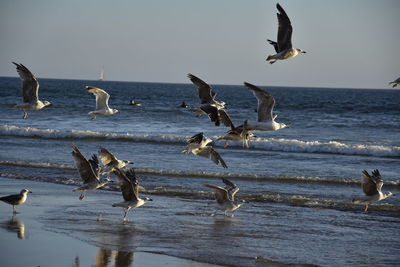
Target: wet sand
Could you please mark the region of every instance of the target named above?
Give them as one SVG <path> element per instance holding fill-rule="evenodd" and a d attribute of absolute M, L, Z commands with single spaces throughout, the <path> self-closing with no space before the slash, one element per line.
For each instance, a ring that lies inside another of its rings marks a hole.
<path fill-rule="evenodd" d="M 17 193 L 23 188 L 29 188 L 33 193 L 29 195 L 26 203 L 17 207 L 18 214 L 13 216 L 11 206 L 3 202 L 0 203 L 0 266 L 126 266 L 173 266 L 210 267 L 215 265 L 154 253 L 150 253 L 140 249 L 133 251 L 120 251 L 107 247 L 107 239 L 102 242 L 103 246 L 98 247 L 71 237 L 65 232 L 59 233 L 54 229 L 47 229 L 42 222 L 48 212 L 54 209 L 56 205 L 64 206 L 69 202 L 77 202 L 77 195 L 70 192 L 69 186 L 25 180 L 17 180 L 0 177 L 0 196 Z"/>

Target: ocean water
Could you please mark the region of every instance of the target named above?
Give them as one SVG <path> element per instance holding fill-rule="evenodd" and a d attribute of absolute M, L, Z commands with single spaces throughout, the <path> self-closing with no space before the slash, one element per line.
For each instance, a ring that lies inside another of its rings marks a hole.
<path fill-rule="evenodd" d="M 275 113 L 279 122 L 284 122 L 292 127 L 273 132 L 256 132 L 249 149 L 243 148 L 240 143 L 232 142 L 224 149 L 224 141 L 216 141 L 215 148 L 228 164 L 228 170 L 216 165 L 207 159 L 180 153 L 186 143 L 186 138 L 200 132 L 213 139 L 224 134 L 228 130 L 225 126 L 216 127 L 205 117 L 198 118 L 188 110 L 178 107 L 182 101 L 194 106 L 198 105 L 197 90 L 192 84 L 177 84 L 40 79 L 40 99 L 50 101 L 54 104 L 39 111 L 31 111 L 27 120 L 22 119 L 22 112 L 11 107 L 21 100 L 19 79 L 2 77 L 0 81 L 0 177 L 42 181 L 45 188 L 48 183 L 65 184 L 65 190 L 71 191 L 71 185 L 80 184 L 71 154 L 71 143 L 76 143 L 85 156 L 96 153 L 101 145 L 106 147 L 119 158 L 133 161 L 145 195 L 153 197 L 154 201 L 129 214 L 130 222 L 120 227 L 109 227 L 121 223 L 122 211 L 111 208 L 111 203 L 120 201 L 119 193 L 113 189 L 89 193 L 81 206 L 75 207 L 60 203 L 65 209 L 56 208 L 43 222 L 46 228 L 97 244 L 98 240 L 93 238 L 94 231 L 107 236 L 100 245 L 131 251 L 139 247 L 170 255 L 223 265 L 254 266 L 266 264 L 312 264 L 326 266 L 361 265 L 365 266 L 394 265 L 400 260 L 400 246 L 398 242 L 400 221 L 400 91 L 392 90 L 265 87 L 276 99 Z M 256 120 L 256 99 L 245 86 L 213 85 L 218 99 L 227 102 L 227 111 L 235 125 L 240 125 L 245 119 Z M 204 183 L 221 184 L 221 177 L 228 177 L 241 188 L 236 198 L 248 200 L 231 218 L 208 216 L 214 211 L 212 195 Z M 382 191 L 390 191 L 398 195 L 371 205 L 367 213 L 363 213 L 363 204 L 353 204 L 350 199 L 364 195 L 360 189 L 361 172 L 365 170 L 379 169 L 385 182 Z M 110 107 L 119 109 L 120 113 L 110 116 L 98 116 L 94 122 L 87 113 L 95 108 L 94 96 L 85 91 L 86 84 L 105 89 L 111 96 L 109 102 Z M 139 108 L 127 105 L 132 97 L 143 105 Z M 104 220 L 100 223 L 82 223 L 96 220 L 100 211 Z M 113 241 L 125 237 L 122 245 Z M 97 195 L 96 203 L 90 200 L 91 195 Z M 76 193 L 71 192 L 71 198 L 77 198 Z"/>

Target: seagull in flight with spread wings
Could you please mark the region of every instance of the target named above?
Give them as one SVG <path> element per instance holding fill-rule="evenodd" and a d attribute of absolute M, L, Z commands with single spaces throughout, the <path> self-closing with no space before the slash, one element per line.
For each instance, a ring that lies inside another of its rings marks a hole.
<path fill-rule="evenodd" d="M 220 210 L 224 212 L 225 216 L 228 216 L 226 212 L 232 212 L 239 208 L 242 204 L 243 203 L 236 203 L 235 200 L 235 194 L 239 191 L 239 187 L 235 184 L 225 178 L 221 178 L 223 182 L 225 185 L 225 187 L 222 187 L 208 184 L 204 184 L 204 186 L 214 189 L 215 193 L 215 197 L 218 205 L 217 210 Z M 216 215 L 216 211 L 212 216 Z"/>
<path fill-rule="evenodd" d="M 285 128 L 289 128 L 289 126 L 283 123 L 275 122 L 276 115 L 273 114 L 273 110 L 275 103 L 274 97 L 267 92 L 256 86 L 246 82 L 244 84 L 247 88 L 251 90 L 254 95 L 257 99 L 258 103 L 257 108 L 257 122 L 251 122 L 247 120 L 244 121 L 242 134 L 246 134 L 249 130 L 252 131 L 256 130 L 263 131 L 274 131 Z"/>
<path fill-rule="evenodd" d="M 22 89 L 23 103 L 14 106 L 14 108 L 20 109 L 24 112 L 23 119 L 27 119 L 28 115 L 27 110 L 39 110 L 52 104 L 48 101 L 43 101 L 39 100 L 38 91 L 39 93 L 39 83 L 34 75 L 30 72 L 31 71 L 22 64 L 18 64 L 14 62 L 12 62 L 16 67 L 18 73 L 22 82 Z"/>
<path fill-rule="evenodd" d="M 394 196 L 394 194 L 390 192 L 384 193 L 381 191 L 383 184 L 383 180 L 380 174 L 378 169 L 375 169 L 375 170 L 371 172 L 371 175 L 365 170 L 362 171 L 363 176 L 362 177 L 361 186 L 362 184 L 362 189 L 366 196 L 361 198 L 354 198 L 352 201 L 356 203 L 361 202 L 365 202 L 365 207 L 364 211 L 366 212 L 368 210 L 368 206 L 369 202 L 381 201 L 382 200 L 388 198 L 386 197 Z"/>
<path fill-rule="evenodd" d="M 192 81 L 192 83 L 198 87 L 198 94 L 200 101 L 202 105 L 193 112 L 200 115 L 203 114 L 207 114 L 212 122 L 214 122 L 216 126 L 219 126 L 221 121 L 224 125 L 228 127 L 230 126 L 229 121 L 229 117 L 224 109 L 226 103 L 222 101 L 215 100 L 216 94 L 208 84 L 199 78 L 190 73 L 186 76 Z"/>
<path fill-rule="evenodd" d="M 223 168 L 228 168 L 228 167 L 218 152 L 215 151 L 211 145 L 208 145 L 213 141 L 210 139 L 205 137 L 203 133 L 198 133 L 187 140 L 189 143 L 182 152 L 187 154 L 192 153 L 196 155 L 211 159 L 214 163 L 218 165 L 219 165 L 220 163 Z"/>
<path fill-rule="evenodd" d="M 87 91 L 90 93 L 94 94 L 96 98 L 96 110 L 94 111 L 89 112 L 88 114 L 92 115 L 91 121 L 96 119 L 96 115 L 112 115 L 120 111 L 116 110 L 118 109 L 113 109 L 109 108 L 108 101 L 110 97 L 110 96 L 107 92 L 102 89 L 96 87 L 90 86 L 86 86 Z"/>
<path fill-rule="evenodd" d="M 104 168 L 101 168 L 101 174 L 110 173 L 116 169 L 121 169 L 125 167 L 129 164 L 133 164 L 134 163 L 128 160 L 119 160 L 115 155 L 105 148 L 102 146 L 99 150 L 98 154 L 102 163 L 104 166 Z"/>
<path fill-rule="evenodd" d="M 283 60 L 292 58 L 296 56 L 301 53 L 306 53 L 304 50 L 295 48 L 292 47 L 292 41 L 291 41 L 293 29 L 289 18 L 283 8 L 282 8 L 278 2 L 276 6 L 279 12 L 277 13 L 278 23 L 278 31 L 277 42 L 268 39 L 269 43 L 275 47 L 276 54 L 268 56 L 266 60 L 271 62 L 269 63 L 271 64 L 275 63 L 278 60 Z"/>
<path fill-rule="evenodd" d="M 91 159 L 87 160 L 80 151 L 78 147 L 74 144 L 71 144 L 73 150 L 72 154 L 75 164 L 80 176 L 83 181 L 83 185 L 77 188 L 73 189 L 74 192 L 82 192 L 79 198 L 81 201 L 85 197 L 84 194 L 86 190 L 94 190 L 106 186 L 110 181 L 110 179 L 104 179 L 100 180 L 100 171 L 99 162 L 97 157 L 94 153 Z"/>
<path fill-rule="evenodd" d="M 136 175 L 133 168 L 131 168 L 126 171 L 118 169 L 114 169 L 114 173 L 117 177 L 121 183 L 121 187 L 122 194 L 124 201 L 119 203 L 115 203 L 111 206 L 116 207 L 121 207 L 125 209 L 123 220 L 126 221 L 127 219 L 127 214 L 130 209 L 136 208 L 141 206 L 147 202 L 153 200 L 147 197 L 143 198 L 139 198 L 139 186 L 137 180 Z"/>

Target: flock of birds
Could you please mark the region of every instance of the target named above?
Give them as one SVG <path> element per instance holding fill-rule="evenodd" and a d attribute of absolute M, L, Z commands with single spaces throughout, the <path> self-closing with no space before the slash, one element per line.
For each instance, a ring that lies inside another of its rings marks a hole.
<path fill-rule="evenodd" d="M 276 116 L 273 112 L 275 101 L 274 97 L 266 91 L 252 84 L 245 82 L 244 85 L 253 93 L 257 100 L 257 121 L 246 120 L 239 126 L 234 125 L 225 109 L 225 102 L 216 100 L 216 94 L 212 89 L 210 85 L 189 72 L 188 77 L 193 84 L 197 86 L 201 106 L 191 109 L 198 117 L 205 113 L 217 127 L 222 123 L 231 129 L 225 135 L 216 140 L 225 140 L 225 147 L 228 146 L 228 141 L 242 141 L 244 147 L 248 147 L 254 131 L 274 131 L 290 127 L 286 124 L 275 121 Z M 128 211 L 141 206 L 152 199 L 139 197 L 139 185 L 134 168 L 124 169 L 127 165 L 134 163 L 126 160 L 119 160 L 111 152 L 104 148 L 99 148 L 98 155 L 94 154 L 90 159 L 86 159 L 75 144 L 72 144 L 72 155 L 77 169 L 83 182 L 83 186 L 73 189 L 74 192 L 81 192 L 79 199 L 82 200 L 86 191 L 107 187 L 110 181 L 110 173 L 114 174 L 120 182 L 120 188 L 124 201 L 111 206 L 116 207 L 122 207 L 125 211 L 123 220 L 126 220 Z M 279 60 L 286 60 L 306 52 L 300 49 L 293 48 L 291 38 L 293 29 L 289 18 L 284 9 L 277 3 L 278 31 L 277 41 L 267 40 L 275 48 L 276 54 L 268 56 L 266 60 L 272 64 Z M 38 110 L 50 105 L 50 101 L 41 101 L 38 96 L 39 84 L 36 78 L 24 65 L 13 62 L 22 81 L 22 87 L 23 103 L 14 107 L 24 112 L 23 118 L 27 119 L 27 110 Z M 371 175 L 364 169 L 362 181 L 362 188 L 366 196 L 361 198 L 354 198 L 353 202 L 365 202 L 365 211 L 367 211 L 369 202 L 382 200 L 395 194 L 390 192 L 382 193 L 383 180 L 378 170 L 372 171 Z M 213 141 L 205 136 L 204 133 L 198 133 L 187 140 L 189 144 L 183 149 L 181 153 L 192 154 L 211 159 L 215 164 L 220 165 L 224 168 L 228 168 L 226 163 L 212 145 Z M 235 194 L 239 191 L 239 187 L 227 179 L 223 178 L 224 187 L 206 184 L 205 186 L 214 190 L 219 209 L 227 216 L 227 212 L 231 212 L 239 208 L 243 202 L 235 201 Z M 102 89 L 91 86 L 86 86 L 86 90 L 94 95 L 96 99 L 96 109 L 88 113 L 94 121 L 98 115 L 112 115 L 118 113 L 117 109 L 110 108 L 108 102 L 110 95 Z M 15 206 L 24 203 L 30 190 L 24 189 L 18 194 L 1 197 L 0 200 L 13 206 L 13 212 L 16 213 Z M 400 78 L 388 84 L 394 87 L 400 84 Z M 132 100 L 130 105 L 141 106 Z M 183 102 L 181 106 L 186 108 L 188 106 Z M 107 174 L 106 178 L 100 177 Z M 100 166 L 99 157 L 102 164 Z"/>

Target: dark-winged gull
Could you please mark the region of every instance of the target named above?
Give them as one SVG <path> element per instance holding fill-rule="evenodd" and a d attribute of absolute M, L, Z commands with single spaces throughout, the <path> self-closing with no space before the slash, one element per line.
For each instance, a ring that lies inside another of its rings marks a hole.
<path fill-rule="evenodd" d="M 269 63 L 271 64 L 275 63 L 278 60 L 283 60 L 292 58 L 296 56 L 300 53 L 307 53 L 301 49 L 293 48 L 291 38 L 293 29 L 289 18 L 283 8 L 277 3 L 276 7 L 280 13 L 277 13 L 278 23 L 278 31 L 277 42 L 270 40 L 267 41 L 274 46 L 276 53 L 275 55 L 269 55 L 266 60 L 271 62 Z"/>
<path fill-rule="evenodd" d="M 275 131 L 284 128 L 290 128 L 286 124 L 282 123 L 275 122 L 276 115 L 273 114 L 273 110 L 275 103 L 274 97 L 267 92 L 256 86 L 246 82 L 244 84 L 247 88 L 251 90 L 254 95 L 257 99 L 258 104 L 257 109 L 257 122 L 252 122 L 245 120 L 243 127 L 242 135 L 248 133 L 246 132 L 256 130 L 263 131 Z"/>
<path fill-rule="evenodd" d="M 26 110 L 39 110 L 52 104 L 48 101 L 43 101 L 39 100 L 38 91 L 39 93 L 39 84 L 35 76 L 23 65 L 12 62 L 16 67 L 18 73 L 22 82 L 22 89 L 23 103 L 14 106 L 14 107 L 23 111 L 24 112 L 23 119 L 27 119 L 28 115 Z"/>
<path fill-rule="evenodd" d="M 362 184 L 362 189 L 366 196 L 361 198 L 355 198 L 351 201 L 357 203 L 361 202 L 365 202 L 365 207 L 364 211 L 366 212 L 368 209 L 368 204 L 371 202 L 380 201 L 394 195 L 394 194 L 390 192 L 384 193 L 381 190 L 384 182 L 380 174 L 378 168 L 371 172 L 372 176 L 365 170 L 362 171 L 363 176 L 362 177 L 361 186 Z"/>
<path fill-rule="evenodd" d="M 72 154 L 75 164 L 80 176 L 83 181 L 83 185 L 77 188 L 73 189 L 74 192 L 82 192 L 79 198 L 81 201 L 84 197 L 85 190 L 94 190 L 106 186 L 110 181 L 110 179 L 100 179 L 99 174 L 100 176 L 100 171 L 99 162 L 97 156 L 93 154 L 91 159 L 87 160 L 83 155 L 75 144 L 71 144 L 73 150 Z"/>
<path fill-rule="evenodd" d="M 113 109 L 109 108 L 108 101 L 110 97 L 110 96 L 107 92 L 102 89 L 96 87 L 90 86 L 86 86 L 87 91 L 90 93 L 94 94 L 96 98 L 96 110 L 94 111 L 89 112 L 88 114 L 92 115 L 91 121 L 96 119 L 96 115 L 112 115 L 120 111 L 116 110 L 118 109 Z"/>
<path fill-rule="evenodd" d="M 121 169 L 125 167 L 129 164 L 133 164 L 133 162 L 126 160 L 120 160 L 112 153 L 105 148 L 101 147 L 98 152 L 101 161 L 104 166 L 105 167 L 101 168 L 101 174 L 110 173 L 116 169 Z"/>
<path fill-rule="evenodd" d="M 205 137 L 203 133 L 198 133 L 192 137 L 187 140 L 189 143 L 182 152 L 187 154 L 192 153 L 196 155 L 211 159 L 214 163 L 218 165 L 219 165 L 220 163 L 223 168 L 228 168 L 228 167 L 218 152 L 215 151 L 211 145 L 209 145 L 212 141 L 212 140 Z"/>
<path fill-rule="evenodd" d="M 218 138 L 215 140 L 225 140 L 224 148 L 228 146 L 228 141 L 242 141 L 243 143 L 243 147 L 249 148 L 249 142 L 252 137 L 254 137 L 254 136 L 250 129 L 243 133 L 243 125 L 238 125 L 240 126 L 235 127 L 229 116 L 226 113 L 226 117 L 225 119 L 229 124 L 231 129 L 227 131 L 226 135 Z"/>
<path fill-rule="evenodd" d="M 224 109 L 226 102 L 220 101 L 215 100 L 216 94 L 208 84 L 199 78 L 190 73 L 186 76 L 192 81 L 192 83 L 198 87 L 198 94 L 200 101 L 202 105 L 194 110 L 194 113 L 201 115 L 202 114 L 207 114 L 212 122 L 214 122 L 216 126 L 219 126 L 221 121 L 225 126 L 229 127 L 229 121 L 226 120 L 227 115 Z"/>
<path fill-rule="evenodd" d="M 400 77 L 395 80 L 391 82 L 389 82 L 389 85 L 392 85 L 392 88 L 394 88 L 398 85 L 400 84 Z"/>
<path fill-rule="evenodd" d="M 127 217 L 127 214 L 130 209 L 136 208 L 141 206 L 147 202 L 153 200 L 150 198 L 139 198 L 139 187 L 135 173 L 133 168 L 131 168 L 126 171 L 118 169 L 115 170 L 114 173 L 117 177 L 121 183 L 120 189 L 121 187 L 122 194 L 124 201 L 119 203 L 112 204 L 113 207 L 121 207 L 125 209 L 123 220 L 126 221 Z"/>
<path fill-rule="evenodd" d="M 215 197 L 218 205 L 217 210 L 220 210 L 224 212 L 225 216 L 228 216 L 226 212 L 232 212 L 239 208 L 242 204 L 243 203 L 235 203 L 235 197 L 234 199 L 235 194 L 239 191 L 239 187 L 238 186 L 227 179 L 223 178 L 221 178 L 223 182 L 225 185 L 225 187 L 222 187 L 208 184 L 204 184 L 204 186 L 214 189 L 215 193 Z M 216 215 L 216 212 L 213 214 L 212 215 Z"/>
<path fill-rule="evenodd" d="M 2 197 L 0 197 L 0 200 L 4 202 L 13 206 L 13 214 L 16 214 L 17 212 L 15 208 L 15 206 L 23 204 L 27 199 L 27 195 L 28 193 L 32 193 L 30 190 L 26 189 L 22 189 L 20 192 L 20 194 L 15 194 Z"/>

